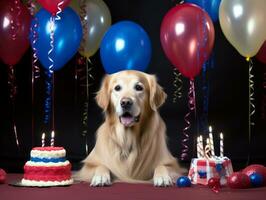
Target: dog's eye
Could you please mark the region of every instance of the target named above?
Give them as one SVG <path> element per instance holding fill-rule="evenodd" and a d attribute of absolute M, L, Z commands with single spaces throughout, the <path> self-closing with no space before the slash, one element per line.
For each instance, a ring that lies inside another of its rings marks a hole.
<path fill-rule="evenodd" d="M 136 85 L 135 86 L 135 90 L 138 91 L 143 91 L 143 86 L 142 86 L 138 84 Z"/>
<path fill-rule="evenodd" d="M 116 85 L 114 89 L 116 91 L 120 91 L 121 90 L 121 86 L 120 85 Z"/>

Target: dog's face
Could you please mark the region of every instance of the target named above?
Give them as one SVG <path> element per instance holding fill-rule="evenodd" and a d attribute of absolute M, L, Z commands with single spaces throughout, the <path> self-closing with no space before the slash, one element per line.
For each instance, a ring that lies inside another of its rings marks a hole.
<path fill-rule="evenodd" d="M 156 111 L 159 106 L 165 101 L 166 95 L 163 91 L 161 87 L 157 84 L 156 79 L 153 75 L 149 75 L 138 71 L 129 70 L 127 71 L 122 71 L 105 77 L 101 88 L 97 95 L 96 99 L 99 105 L 108 114 L 114 115 L 118 119 L 120 123 L 126 127 L 131 127 L 138 123 L 143 117 L 145 113 L 152 111 Z"/>

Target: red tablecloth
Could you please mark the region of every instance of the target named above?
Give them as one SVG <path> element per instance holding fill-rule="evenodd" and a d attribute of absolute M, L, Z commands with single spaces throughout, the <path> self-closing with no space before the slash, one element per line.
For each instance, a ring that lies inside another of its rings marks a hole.
<path fill-rule="evenodd" d="M 38 188 L 22 187 L 16 187 L 5 184 L 0 184 L 0 200 L 76 200 L 97 200 L 101 199 L 108 200 L 122 199 L 131 200 L 163 200 L 167 199 L 184 200 L 207 200 L 211 199 L 220 200 L 266 200 L 266 187 L 241 190 L 235 190 L 228 188 L 222 188 L 218 194 L 212 192 L 209 188 L 202 186 L 193 186 L 190 188 L 179 188 L 175 187 L 161 188 L 157 188 L 150 184 L 137 184 L 115 183 L 109 187 L 102 187 L 94 188 L 85 183 L 80 183 L 65 187 Z M 18 180 L 23 176 L 19 174 L 8 174 L 8 178 L 7 182 Z"/>

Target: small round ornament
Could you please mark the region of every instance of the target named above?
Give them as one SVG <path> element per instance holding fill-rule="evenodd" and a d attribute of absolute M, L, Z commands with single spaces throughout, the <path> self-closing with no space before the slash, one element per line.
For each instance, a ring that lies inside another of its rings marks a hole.
<path fill-rule="evenodd" d="M 185 176 L 182 176 L 178 178 L 176 182 L 176 185 L 179 187 L 190 187 L 191 186 L 191 182 L 189 178 Z"/>
<path fill-rule="evenodd" d="M 215 177 L 211 178 L 208 180 L 208 187 L 212 188 L 217 187 L 215 188 L 219 187 L 217 188 L 221 187 L 220 183 L 220 179 L 218 178 L 213 178 Z"/>
<path fill-rule="evenodd" d="M 231 174 L 230 177 L 228 177 L 227 183 L 230 188 L 237 189 L 242 189 L 249 188 L 250 186 L 250 181 L 249 177 L 245 174 L 240 172 L 235 172 Z"/>
<path fill-rule="evenodd" d="M 249 176 L 252 187 L 259 187 L 263 186 L 263 176 L 261 174 L 257 173 L 254 173 Z"/>
<path fill-rule="evenodd" d="M 5 183 L 6 179 L 6 172 L 2 169 L 0 167 L 0 184 Z"/>

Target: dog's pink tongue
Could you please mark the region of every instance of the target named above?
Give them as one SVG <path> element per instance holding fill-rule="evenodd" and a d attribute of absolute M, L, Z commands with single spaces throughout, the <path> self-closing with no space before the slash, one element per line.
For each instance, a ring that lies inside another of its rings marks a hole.
<path fill-rule="evenodd" d="M 134 122 L 134 117 L 130 117 L 132 116 L 128 117 L 121 117 L 121 122 L 124 126 L 128 126 L 132 123 Z"/>

